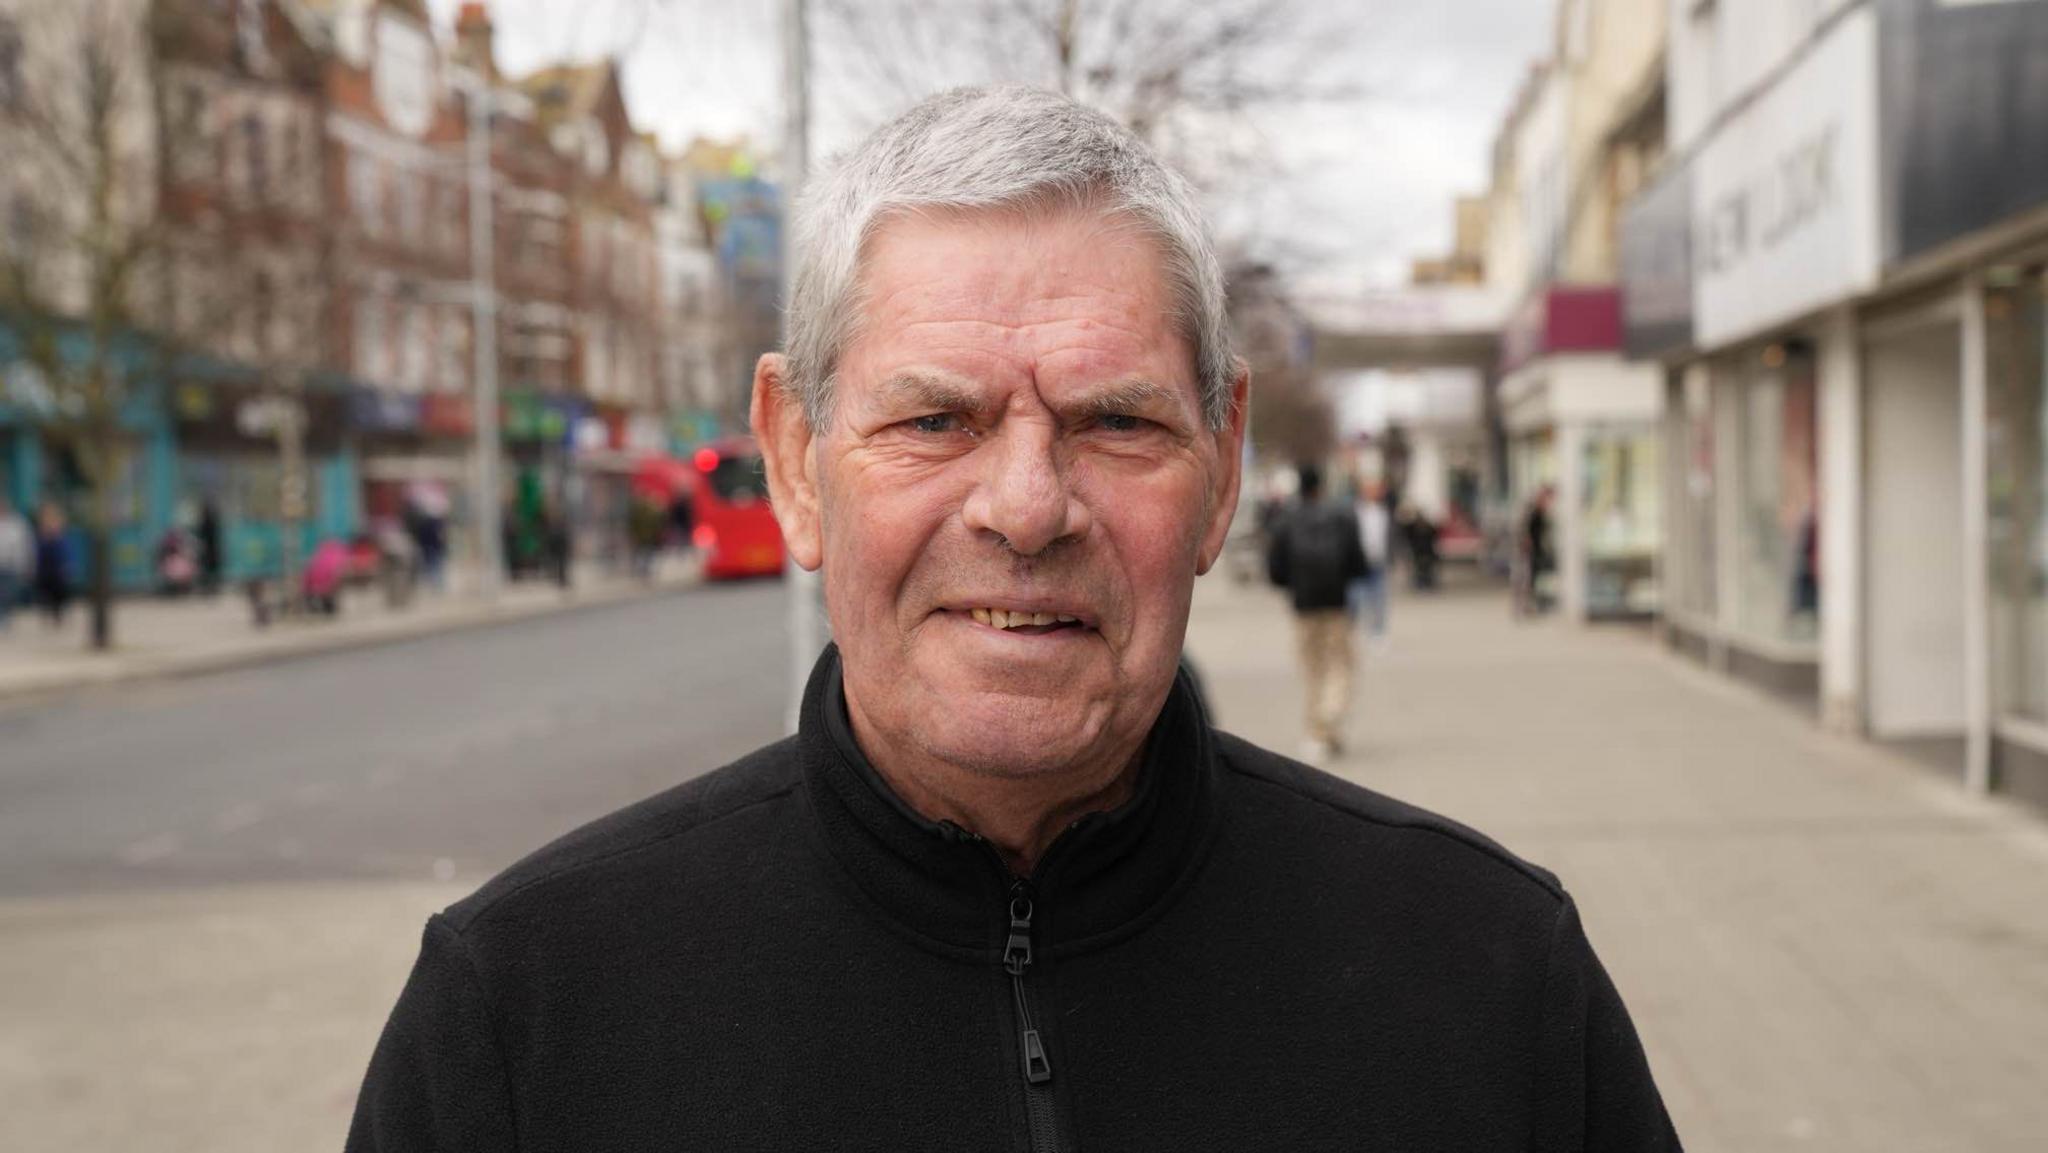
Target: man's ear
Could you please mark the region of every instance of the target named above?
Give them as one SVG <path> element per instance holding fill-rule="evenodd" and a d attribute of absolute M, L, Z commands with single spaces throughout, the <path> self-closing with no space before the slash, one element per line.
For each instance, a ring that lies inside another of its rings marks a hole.
<path fill-rule="evenodd" d="M 749 419 L 763 456 L 773 511 L 792 559 L 805 570 L 817 571 L 823 555 L 819 498 L 813 451 L 815 437 L 802 403 L 788 385 L 785 356 L 769 352 L 757 361 Z"/>
<path fill-rule="evenodd" d="M 1198 560 L 1197 575 L 1206 574 L 1220 556 L 1238 505 L 1242 475 L 1243 450 L 1249 402 L 1250 370 L 1246 362 L 1238 360 L 1231 390 L 1229 415 L 1225 427 L 1215 432 L 1217 465 L 1210 495 L 1209 519 Z"/>

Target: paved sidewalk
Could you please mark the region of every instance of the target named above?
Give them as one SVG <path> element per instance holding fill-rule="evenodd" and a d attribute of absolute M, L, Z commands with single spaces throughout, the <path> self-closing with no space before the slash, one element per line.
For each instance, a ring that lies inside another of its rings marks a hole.
<path fill-rule="evenodd" d="M 1396 601 L 1390 649 L 1366 657 L 1352 723 L 1353 752 L 1331 768 L 1366 785 L 1466 821 L 1559 874 L 1578 897 L 1591 936 L 1631 1006 L 1674 1119 L 1691 1153 L 2035 1151 L 2048 1143 L 2048 819 L 1995 802 L 1975 802 L 1878 747 L 1824 733 L 1801 715 L 1663 654 L 1643 631 L 1510 623 L 1504 596 L 1469 591 Z M 1224 727 L 1281 751 L 1296 751 L 1303 735 L 1290 620 L 1276 595 L 1210 578 L 1200 583 L 1189 643 Z"/>
<path fill-rule="evenodd" d="M 283 619 L 257 629 L 246 599 L 239 590 L 225 590 L 215 598 L 123 598 L 114 608 L 115 648 L 103 654 L 86 650 L 90 605 L 75 602 L 62 627 L 54 629 L 32 611 L 19 611 L 0 635 L 0 700 L 149 678 L 201 673 L 288 657 L 345 648 L 613 602 L 698 582 L 697 562 L 665 557 L 652 582 L 580 568 L 567 593 L 544 580 L 505 585 L 495 603 L 485 603 L 455 584 L 445 593 L 422 588 L 402 610 L 388 607 L 378 589 L 349 590 L 338 617 Z"/>

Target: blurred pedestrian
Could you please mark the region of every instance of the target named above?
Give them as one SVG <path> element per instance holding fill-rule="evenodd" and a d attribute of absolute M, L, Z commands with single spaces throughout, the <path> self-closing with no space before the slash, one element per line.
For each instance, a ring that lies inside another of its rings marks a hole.
<path fill-rule="evenodd" d="M 74 575 L 71 570 L 70 546 L 65 515 L 57 503 L 45 501 L 39 509 L 35 553 L 35 569 L 34 586 L 37 603 L 52 628 L 60 627 L 73 594 Z"/>
<path fill-rule="evenodd" d="M 1376 642 L 1384 637 L 1388 621 L 1387 572 L 1391 554 L 1391 517 L 1386 504 L 1386 490 L 1381 482 L 1372 479 L 1359 487 L 1356 506 L 1359 535 L 1367 566 L 1366 574 L 1352 582 L 1348 602 L 1353 618 L 1361 622 L 1370 638 Z"/>
<path fill-rule="evenodd" d="M 196 539 L 199 581 L 202 591 L 209 596 L 217 594 L 221 585 L 224 563 L 221 519 L 216 501 L 210 494 L 201 500 L 194 534 Z"/>
<path fill-rule="evenodd" d="M 437 591 L 444 589 L 447 548 L 447 523 L 450 507 L 446 492 L 435 484 L 417 483 L 408 487 L 405 508 L 405 526 L 412 540 L 419 573 L 427 585 Z"/>
<path fill-rule="evenodd" d="M 1268 552 L 1268 572 L 1272 583 L 1289 590 L 1297 624 L 1298 658 L 1303 672 L 1308 736 L 1304 758 L 1314 763 L 1341 754 L 1355 658 L 1347 606 L 1350 586 L 1369 571 L 1356 516 L 1350 508 L 1323 503 L 1321 471 L 1313 464 L 1299 467 L 1299 504 L 1276 526 Z"/>
<path fill-rule="evenodd" d="M 158 595 L 173 598 L 185 596 L 197 588 L 200 580 L 199 546 L 193 533 L 182 526 L 174 524 L 166 530 L 158 544 L 155 559 Z"/>
<path fill-rule="evenodd" d="M 1553 495 L 1551 485 L 1540 486 L 1530 500 L 1519 527 L 1517 550 L 1517 575 L 1514 601 L 1517 616 L 1538 615 L 1547 609 L 1546 590 L 1547 580 L 1555 565 L 1552 543 L 1549 506 Z"/>
<path fill-rule="evenodd" d="M 341 596 L 350 565 L 349 548 L 341 540 L 331 538 L 321 542 L 306 563 L 302 573 L 302 595 L 307 611 L 327 616 L 337 616 L 341 607 Z"/>
<path fill-rule="evenodd" d="M 1430 591 L 1438 588 L 1439 548 L 1440 529 L 1429 515 L 1413 504 L 1403 506 L 1400 521 L 1410 563 L 1411 588 L 1420 591 Z"/>
<path fill-rule="evenodd" d="M 0 493 L 0 629 L 8 628 L 13 613 L 28 586 L 35 565 L 36 553 L 34 533 L 25 517 L 18 512 L 4 493 Z"/>
<path fill-rule="evenodd" d="M 549 498 L 542 504 L 540 532 L 547 568 L 558 588 L 566 592 L 572 585 L 573 545 L 573 528 L 562 502 Z"/>

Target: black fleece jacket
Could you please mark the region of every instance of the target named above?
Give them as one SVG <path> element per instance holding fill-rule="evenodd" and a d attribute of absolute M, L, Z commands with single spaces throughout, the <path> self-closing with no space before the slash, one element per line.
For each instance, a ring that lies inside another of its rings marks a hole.
<path fill-rule="evenodd" d="M 371 1061 L 348 1141 L 349 1150 L 1101 1150 L 1667 1151 L 1679 1148 L 1628 1017 L 1556 880 L 1473 832 L 1212 731 L 1185 682 L 1174 688 L 1150 737 L 1135 796 L 1120 810 L 1083 819 L 1056 840 L 1032 878 L 1014 879 L 984 841 L 904 807 L 861 756 L 845 717 L 836 653 L 827 651 L 811 681 L 798 736 L 592 824 L 531 856 L 429 922 L 420 957 Z"/>

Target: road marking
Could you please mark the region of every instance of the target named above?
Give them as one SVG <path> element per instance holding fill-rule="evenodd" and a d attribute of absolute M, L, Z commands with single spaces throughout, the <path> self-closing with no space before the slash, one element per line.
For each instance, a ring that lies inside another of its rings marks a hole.
<path fill-rule="evenodd" d="M 123 862 L 132 865 L 144 865 L 174 854 L 183 848 L 183 838 L 175 833 L 165 832 L 133 843 L 120 851 L 119 856 Z"/>

